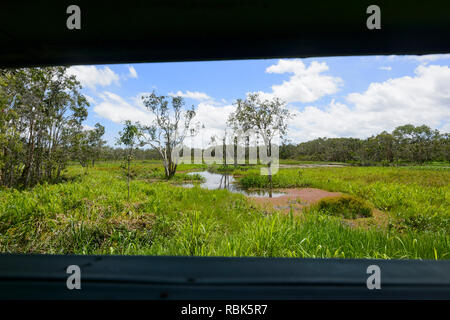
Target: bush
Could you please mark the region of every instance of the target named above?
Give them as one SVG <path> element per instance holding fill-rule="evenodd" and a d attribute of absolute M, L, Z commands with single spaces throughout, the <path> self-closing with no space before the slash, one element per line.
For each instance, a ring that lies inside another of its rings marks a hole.
<path fill-rule="evenodd" d="M 449 230 L 449 225 L 450 219 L 436 215 L 431 215 L 418 214 L 414 215 L 408 216 L 399 220 L 398 226 L 401 228 L 404 226 L 409 229 L 418 231 L 423 232 L 427 231 L 436 232 L 440 230 Z"/>
<path fill-rule="evenodd" d="M 323 198 L 316 204 L 316 208 L 320 211 L 330 215 L 336 216 L 340 216 L 346 218 L 353 219 L 361 217 L 368 217 L 372 216 L 372 209 L 364 200 L 357 198 L 353 196 L 346 196 L 332 197 Z"/>
<path fill-rule="evenodd" d="M 308 179 L 303 176 L 303 173 L 291 174 L 293 172 L 287 171 L 279 171 L 278 173 L 272 176 L 273 182 L 273 188 L 280 188 L 303 187 L 308 187 L 311 185 Z M 239 183 L 241 187 L 245 189 L 254 188 L 265 188 L 269 187 L 269 181 L 268 176 L 259 174 L 259 173 L 250 173 L 246 175 L 239 179 Z"/>

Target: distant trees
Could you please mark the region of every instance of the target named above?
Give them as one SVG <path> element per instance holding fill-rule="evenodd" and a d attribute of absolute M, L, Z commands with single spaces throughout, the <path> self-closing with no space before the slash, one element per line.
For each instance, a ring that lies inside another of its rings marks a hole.
<path fill-rule="evenodd" d="M 105 132 L 105 127 L 100 124 L 101 123 L 96 123 L 93 130 L 89 130 L 89 137 L 90 145 L 92 152 L 91 161 L 93 166 L 95 165 L 95 161 L 97 161 L 101 156 L 103 145 L 107 142 L 102 139 L 102 138 Z"/>
<path fill-rule="evenodd" d="M 392 134 L 398 146 L 398 150 L 397 154 L 403 159 L 412 162 L 424 163 L 426 161 L 430 161 L 433 157 L 433 153 L 440 152 L 435 149 L 436 145 L 436 142 L 440 140 L 440 134 L 438 130 L 433 130 L 427 126 L 424 125 L 416 127 L 410 124 L 409 124 L 395 128 Z"/>
<path fill-rule="evenodd" d="M 370 137 L 366 139 L 348 138 L 320 138 L 295 145 L 282 145 L 280 152 L 281 155 L 286 155 L 290 158 L 295 158 L 305 160 L 337 161 L 338 162 L 353 162 L 365 165 L 380 163 L 384 165 L 399 164 L 403 162 L 423 164 L 428 161 L 450 161 L 450 142 L 448 133 L 441 133 L 437 130 L 433 130 L 426 125 L 416 126 L 408 124 L 396 128 L 390 133 L 384 131 L 379 134 Z"/>
<path fill-rule="evenodd" d="M 43 68 L 33 68 L 4 70 L 0 70 L 0 185 L 14 187 L 19 186 L 28 187 L 43 181 L 57 179 L 66 165 L 77 142 L 75 138 L 82 129 L 82 121 L 86 120 L 88 102 L 80 92 L 81 86 L 74 76 L 68 75 L 66 67 L 47 67 Z"/>
<path fill-rule="evenodd" d="M 94 129 L 88 130 L 83 130 L 78 132 L 74 135 L 73 142 L 74 140 L 73 146 L 74 146 L 73 150 L 74 154 L 72 159 L 76 159 L 80 162 L 81 166 L 87 169 L 90 162 L 94 166 L 96 160 L 100 158 L 102 152 L 102 148 L 105 142 L 102 138 L 106 129 L 100 123 L 96 123 Z"/>
<path fill-rule="evenodd" d="M 99 160 L 106 161 L 115 161 L 123 159 L 126 155 L 126 148 L 118 147 L 113 147 L 106 145 L 102 147 L 102 148 Z M 136 160 L 160 160 L 161 158 L 160 153 L 155 149 L 151 148 L 143 149 L 139 148 L 134 150 L 133 157 Z"/>
<path fill-rule="evenodd" d="M 195 130 L 190 127 L 192 119 L 195 115 L 194 105 L 191 109 L 183 110 L 184 104 L 183 98 L 178 96 L 170 98 L 162 95 L 160 97 L 153 92 L 150 94 L 142 97 L 145 107 L 154 115 L 155 119 L 152 124 L 148 126 L 140 125 L 139 128 L 141 132 L 141 142 L 145 145 L 149 145 L 158 151 L 163 161 L 166 179 L 170 179 L 175 174 L 178 162 L 174 152 L 177 152 L 177 148 L 183 144 L 184 140 L 188 133 L 192 134 Z"/>

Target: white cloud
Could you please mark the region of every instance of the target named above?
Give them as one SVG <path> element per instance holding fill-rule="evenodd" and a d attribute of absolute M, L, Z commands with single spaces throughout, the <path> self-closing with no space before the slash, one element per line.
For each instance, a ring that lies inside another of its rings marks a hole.
<path fill-rule="evenodd" d="M 97 103 L 95 99 L 92 97 L 86 94 L 83 94 L 83 95 L 87 100 L 90 104 L 95 104 Z"/>
<path fill-rule="evenodd" d="M 144 110 L 142 107 L 131 104 L 118 95 L 107 91 L 104 91 L 99 97 L 103 100 L 94 107 L 94 112 L 99 116 L 107 119 L 116 123 L 122 123 L 126 120 L 130 120 L 134 122 L 139 122 L 143 124 L 151 124 L 154 118 L 150 112 Z"/>
<path fill-rule="evenodd" d="M 200 122 L 205 125 L 205 127 L 222 131 L 226 129 L 226 122 L 230 114 L 234 111 L 235 107 L 233 105 L 219 106 L 213 105 L 206 103 L 200 103 L 196 110 L 196 115 L 195 120 Z"/>
<path fill-rule="evenodd" d="M 201 101 L 210 100 L 212 101 L 213 100 L 210 96 L 205 93 L 196 91 L 192 92 L 188 90 L 185 93 L 181 91 L 177 91 L 176 93 L 171 92 L 167 95 L 172 96 L 180 96 L 184 98 L 187 98 L 196 100 Z"/>
<path fill-rule="evenodd" d="M 96 128 L 91 126 L 90 125 L 84 124 L 83 124 L 83 130 L 88 131 L 94 130 Z"/>
<path fill-rule="evenodd" d="M 119 75 L 112 70 L 108 67 L 98 68 L 95 66 L 72 66 L 68 69 L 68 73 L 75 76 L 81 83 L 83 87 L 87 87 L 95 91 L 96 86 L 108 86 L 113 83 L 119 86 Z"/>
<path fill-rule="evenodd" d="M 404 59 L 408 60 L 417 61 L 425 64 L 430 62 L 439 60 L 444 59 L 450 59 L 450 54 L 431 54 L 427 55 L 391 55 L 387 57 L 390 60 L 395 60 Z"/>
<path fill-rule="evenodd" d="M 98 96 L 103 100 L 94 107 L 94 112 L 99 116 L 117 123 L 122 123 L 126 120 L 130 120 L 134 122 L 138 121 L 143 124 L 151 124 L 154 119 L 153 114 L 145 109 L 140 97 L 146 93 L 140 93 L 135 97 L 131 98 L 129 102 L 118 95 L 107 91 L 105 91 Z M 231 105 L 219 106 L 213 103 L 205 102 L 200 102 L 196 109 L 196 115 L 191 122 L 191 126 L 198 124 L 201 126 L 199 133 L 191 139 L 190 136 L 186 138 L 185 143 L 189 145 L 201 146 L 206 147 L 213 135 L 221 136 L 225 133 L 226 122 L 230 113 L 233 112 L 235 107 Z"/>
<path fill-rule="evenodd" d="M 138 78 L 138 76 L 137 72 L 133 66 L 129 66 L 128 68 L 129 72 L 128 77 L 131 78 Z"/>
<path fill-rule="evenodd" d="M 272 92 L 263 92 L 267 97 L 277 96 L 288 102 L 293 115 L 289 121 L 289 137 L 295 142 L 306 141 L 320 137 L 357 137 L 364 138 L 385 130 L 390 131 L 397 126 L 409 123 L 417 125 L 425 124 L 448 132 L 450 127 L 450 70 L 448 66 L 434 65 L 422 63 L 415 70 L 415 75 L 395 78 L 382 82 L 371 83 L 364 92 L 349 93 L 344 101 L 337 102 L 333 100 L 325 105 L 313 105 L 314 102 L 323 97 L 337 92 L 342 84 L 342 79 L 324 74 L 329 69 L 327 64 L 314 61 L 306 66 L 301 59 L 281 60 L 266 69 L 267 73 L 292 74 L 288 80 L 272 86 Z M 168 93 L 172 96 L 180 96 L 198 101 L 197 114 L 192 123 L 199 123 L 205 126 L 194 139 L 197 145 L 205 146 L 213 135 L 223 135 L 229 114 L 234 111 L 234 107 L 225 101 L 219 102 L 204 92 L 198 91 L 180 91 Z M 125 99 L 109 91 L 105 91 L 94 98 L 87 97 L 89 101 L 95 105 L 94 110 L 97 115 L 117 123 L 121 123 L 126 120 L 137 121 L 149 125 L 154 117 L 144 106 L 141 99 L 142 93 L 129 99 Z M 310 104 L 302 109 L 292 106 L 292 101 Z M 391 66 L 381 66 L 381 70 L 392 70 Z M 94 66 L 95 72 L 104 71 L 109 68 L 98 69 Z M 434 57 L 429 57 L 421 61 L 433 61 Z M 94 87 L 106 82 L 97 81 Z M 119 81 L 112 79 L 111 83 Z"/>
<path fill-rule="evenodd" d="M 410 123 L 416 125 L 425 124 L 433 128 L 445 130 L 450 122 L 450 70 L 448 66 L 431 65 L 427 66 L 421 65 L 416 68 L 414 77 L 407 76 L 388 80 L 380 83 L 372 83 L 364 93 L 352 93 L 347 96 L 348 105 L 332 101 L 328 106 L 320 108 L 316 106 L 309 106 L 300 111 L 291 107 L 296 117 L 290 124 L 291 131 L 289 136 L 295 141 L 305 141 L 319 137 L 359 137 L 364 138 L 373 134 L 377 134 L 384 130 L 390 131 L 400 125 Z"/>
<path fill-rule="evenodd" d="M 328 65 L 324 62 L 312 61 L 308 67 L 303 62 L 301 59 L 294 59 L 288 60 L 284 59 L 280 59 L 277 64 L 269 66 L 266 70 L 267 73 L 275 73 L 279 74 L 290 73 L 294 73 L 289 79 L 281 84 L 272 85 L 272 93 L 262 93 L 263 97 L 269 98 L 275 96 L 287 102 L 301 102 L 305 103 L 315 101 L 324 96 L 332 94 L 338 91 L 343 82 L 341 78 L 322 74 L 329 69 Z"/>
<path fill-rule="evenodd" d="M 202 127 L 200 131 L 197 136 L 193 137 L 191 141 L 190 137 L 186 142 L 189 145 L 195 144 L 193 145 L 199 146 L 206 147 L 209 143 L 212 136 L 216 136 L 220 137 L 223 136 L 227 127 L 226 122 L 229 116 L 229 114 L 235 110 L 235 107 L 233 105 L 229 105 L 221 106 L 209 103 L 202 102 L 198 104 L 196 111 L 196 115 L 192 122 L 193 125 L 199 123 Z M 230 130 L 229 128 L 226 130 Z"/>
<path fill-rule="evenodd" d="M 141 98 L 145 93 L 140 93 L 136 96 L 131 98 L 127 101 L 118 95 L 107 91 L 98 95 L 102 101 L 94 106 L 94 112 L 101 117 L 117 123 L 122 123 L 126 120 L 130 120 L 134 122 L 138 121 L 143 124 L 151 124 L 154 119 L 153 114 L 146 109 Z M 203 127 L 197 136 L 195 136 L 193 141 L 197 146 L 200 145 L 206 146 L 210 140 L 211 136 L 216 135 L 223 135 L 225 129 L 228 116 L 235 108 L 231 105 L 219 106 L 213 103 L 207 102 L 200 102 L 196 109 L 196 115 L 190 124 L 194 126 L 198 123 Z M 186 143 L 191 143 L 190 138 L 187 138 Z"/>

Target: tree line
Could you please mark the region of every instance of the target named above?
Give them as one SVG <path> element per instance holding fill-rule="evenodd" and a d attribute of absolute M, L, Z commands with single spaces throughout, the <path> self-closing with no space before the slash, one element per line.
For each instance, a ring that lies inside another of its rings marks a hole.
<path fill-rule="evenodd" d="M 288 143 L 279 146 L 280 159 L 293 159 L 307 161 L 324 161 L 343 162 L 364 165 L 394 165 L 406 163 L 419 164 L 432 161 L 450 161 L 450 134 L 434 130 L 424 125 L 420 126 L 404 125 L 396 128 L 390 133 L 384 131 L 378 135 L 374 135 L 366 139 L 352 138 L 319 138 L 298 144 Z M 127 149 L 119 147 L 104 146 L 99 155 L 102 160 L 109 161 L 122 160 L 126 156 Z M 136 148 L 133 153 L 136 160 L 160 160 L 161 156 L 155 148 L 144 149 Z M 245 146 L 245 154 L 249 153 L 248 146 Z"/>
<path fill-rule="evenodd" d="M 363 165 L 371 165 L 375 164 L 390 165 L 398 165 L 404 163 L 410 163 L 421 164 L 432 161 L 450 161 L 450 133 L 442 133 L 425 125 L 417 126 L 410 124 L 406 124 L 395 128 L 392 132 L 383 131 L 366 139 L 350 138 L 320 138 L 297 144 L 286 144 L 280 147 L 280 157 L 286 159 L 292 159 L 316 161 L 329 161 L 353 163 Z"/>

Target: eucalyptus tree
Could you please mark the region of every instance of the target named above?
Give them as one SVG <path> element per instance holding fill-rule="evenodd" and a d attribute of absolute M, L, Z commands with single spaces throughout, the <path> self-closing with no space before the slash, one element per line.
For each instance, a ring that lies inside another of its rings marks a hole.
<path fill-rule="evenodd" d="M 188 134 L 194 134 L 196 129 L 191 128 L 191 122 L 195 115 L 195 107 L 193 106 L 189 109 L 184 108 L 185 103 L 182 97 L 178 96 L 173 97 L 159 96 L 154 92 L 142 97 L 143 102 L 145 106 L 153 115 L 154 119 L 151 125 L 140 125 L 139 128 L 141 132 L 141 141 L 142 145 L 149 145 L 158 151 L 163 160 L 165 172 L 165 177 L 168 179 L 172 178 L 176 172 L 178 161 L 178 155 L 176 153 L 183 144 L 185 139 Z"/>
<path fill-rule="evenodd" d="M 81 166 L 87 170 L 85 172 L 86 174 L 90 163 L 94 166 L 95 162 L 99 157 L 102 150 L 102 147 L 105 142 L 102 138 L 106 129 L 100 123 L 96 123 L 94 129 L 85 129 L 75 132 L 71 140 L 73 145 L 72 151 L 73 157 L 71 158 L 78 160 Z"/>
<path fill-rule="evenodd" d="M 265 154 L 267 157 L 267 172 L 270 188 L 272 188 L 272 165 L 274 159 L 278 161 L 272 151 L 274 139 L 278 137 L 282 139 L 286 136 L 288 127 L 287 120 L 291 115 L 286 106 L 286 103 L 277 97 L 269 98 L 263 98 L 260 93 L 249 93 L 244 100 L 239 99 L 235 104 L 236 110 L 229 115 L 228 122 L 235 128 L 240 128 L 244 131 L 253 130 L 261 137 L 264 143 L 265 152 L 261 154 L 261 147 L 259 155 Z"/>
<path fill-rule="evenodd" d="M 12 72 L 8 70 L 0 70 L 0 186 L 2 185 L 11 187 L 15 185 L 20 167 L 20 161 L 23 156 L 23 149 L 20 134 L 20 132 L 17 127 L 18 115 L 13 108 L 14 95 L 8 93 L 8 87 L 13 76 Z"/>
<path fill-rule="evenodd" d="M 2 109 L 7 123 L 9 142 L 15 140 L 10 137 L 20 136 L 20 145 L 22 152 L 18 158 L 12 155 L 15 151 L 10 148 L 3 148 L 4 157 L 13 162 L 2 165 L 2 175 L 7 176 L 12 185 L 21 185 L 26 187 L 42 181 L 58 178 L 70 157 L 70 151 L 73 135 L 81 130 L 81 123 L 86 119 L 88 102 L 84 96 L 80 93 L 81 85 L 73 75 L 68 75 L 66 67 L 46 67 L 44 68 L 28 68 L 2 71 L 2 89 L 0 93 L 3 105 Z"/>
<path fill-rule="evenodd" d="M 105 127 L 100 124 L 101 123 L 96 123 L 93 130 L 89 130 L 90 135 L 89 139 L 91 150 L 91 158 L 92 166 L 96 165 L 95 164 L 95 161 L 100 158 L 105 142 L 102 138 L 105 132 Z"/>
<path fill-rule="evenodd" d="M 127 178 L 128 196 L 127 198 L 129 202 L 130 194 L 130 171 L 131 163 L 133 159 L 133 151 L 139 144 L 140 129 L 138 124 L 133 124 L 131 121 L 127 120 L 124 125 L 123 131 L 119 131 L 119 137 L 117 141 L 117 145 L 124 145 L 126 148 L 126 154 L 125 159 L 127 166 Z"/>
<path fill-rule="evenodd" d="M 399 158 L 413 162 L 423 163 L 430 160 L 433 148 L 433 140 L 439 139 L 439 131 L 435 130 L 434 131 L 429 127 L 425 125 L 417 126 L 410 124 L 405 124 L 407 125 L 400 126 L 394 129 L 392 133 L 398 145 L 397 152 L 397 158 Z"/>

